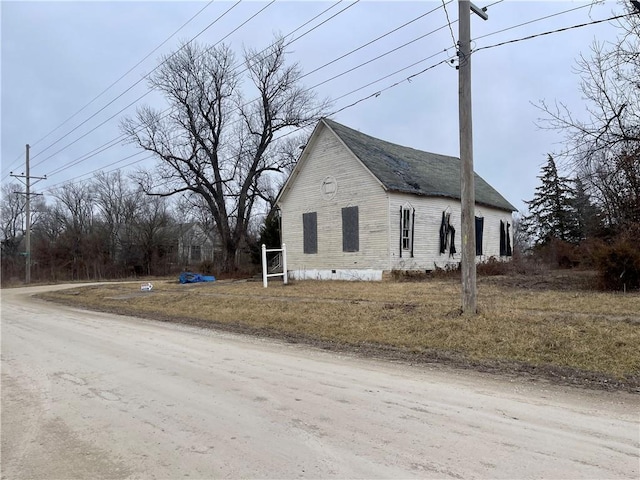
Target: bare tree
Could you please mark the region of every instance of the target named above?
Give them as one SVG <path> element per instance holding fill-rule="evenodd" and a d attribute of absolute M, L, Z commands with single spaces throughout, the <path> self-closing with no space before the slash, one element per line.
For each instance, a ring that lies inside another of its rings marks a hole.
<path fill-rule="evenodd" d="M 1 190 L 2 202 L 0 209 L 0 231 L 2 246 L 2 256 L 13 255 L 17 253 L 18 246 L 24 234 L 25 195 L 18 193 L 23 189 L 22 185 L 15 183 L 3 185 Z"/>
<path fill-rule="evenodd" d="M 127 232 L 133 228 L 136 215 L 144 203 L 139 192 L 134 191 L 128 179 L 124 177 L 120 171 L 109 173 L 98 172 L 93 180 L 94 199 L 97 211 L 103 223 L 104 234 L 107 238 L 110 258 L 114 264 L 118 261 L 118 255 L 121 249 L 121 242 L 122 236 L 131 237 Z"/>
<path fill-rule="evenodd" d="M 302 73 L 297 64 L 285 65 L 286 43 L 280 38 L 262 52 L 248 49 L 243 52 L 245 71 L 256 99 L 248 102 L 241 90 L 242 79 L 235 62 L 235 55 L 228 46 L 208 47 L 187 43 L 171 56 L 166 57 L 150 81 L 150 85 L 164 94 L 171 108 L 167 116 L 149 107 L 139 109 L 135 118 L 124 118 L 121 128 L 131 141 L 158 158 L 159 166 L 155 174 L 140 174 L 139 183 L 147 194 L 167 196 L 186 191 L 203 198 L 208 208 L 222 243 L 224 270 L 235 269 L 236 252 L 245 239 L 256 206 L 274 194 L 264 190 L 271 187 L 264 179 L 271 174 L 286 171 L 290 160 L 278 154 L 278 139 L 294 130 L 312 125 L 325 111 L 327 103 L 318 101 L 315 95 L 301 86 Z"/>
<path fill-rule="evenodd" d="M 585 184 L 606 216 L 607 223 L 614 226 L 640 221 L 640 16 L 628 2 L 621 3 L 629 14 L 618 20 L 620 35 L 615 43 L 593 43 L 590 57 L 581 56 L 577 65 L 577 72 L 582 78 L 581 87 L 587 110 L 587 119 L 579 118 L 562 103 L 551 105 L 541 102 L 540 106 L 545 113 L 544 126 L 564 132 L 566 148 L 564 155 L 567 164 Z"/>
<path fill-rule="evenodd" d="M 92 236 L 92 232 L 94 217 L 94 199 L 93 194 L 87 184 L 78 184 L 69 182 L 54 190 L 52 194 L 56 201 L 54 208 L 56 212 L 56 217 L 63 222 L 64 230 L 60 239 L 66 246 L 70 259 L 69 266 L 71 273 L 71 278 L 78 279 L 83 276 L 90 278 L 90 267 L 96 270 L 98 257 Z"/>

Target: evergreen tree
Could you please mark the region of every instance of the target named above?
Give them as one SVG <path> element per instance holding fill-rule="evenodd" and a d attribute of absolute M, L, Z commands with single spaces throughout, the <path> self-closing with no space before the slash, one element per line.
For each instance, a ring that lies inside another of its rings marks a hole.
<path fill-rule="evenodd" d="M 593 203 L 584 183 L 578 176 L 574 181 L 574 195 L 573 204 L 576 215 L 575 215 L 577 240 L 581 241 L 599 234 L 602 229 L 602 214 L 599 208 Z"/>
<path fill-rule="evenodd" d="M 547 164 L 542 168 L 541 173 L 538 177 L 541 181 L 541 185 L 537 187 L 533 199 L 525 202 L 528 206 L 529 214 L 523 218 L 523 227 L 536 246 L 543 246 L 553 238 L 568 242 L 575 243 L 579 241 L 578 225 L 575 207 L 575 193 L 571 185 L 571 180 L 559 174 L 553 157 L 549 154 Z"/>

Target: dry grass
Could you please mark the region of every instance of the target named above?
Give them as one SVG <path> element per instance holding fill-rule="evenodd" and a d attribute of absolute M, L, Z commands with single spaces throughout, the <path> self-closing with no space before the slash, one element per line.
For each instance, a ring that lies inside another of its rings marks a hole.
<path fill-rule="evenodd" d="M 559 368 L 592 373 L 622 381 L 638 381 L 640 373 L 640 296 L 570 290 L 537 290 L 516 288 L 493 281 L 480 284 L 479 315 L 469 318 L 458 314 L 460 300 L 459 283 L 446 279 L 419 282 L 383 283 L 353 282 L 298 282 L 285 286 L 274 281 L 267 290 L 255 282 L 218 282 L 210 284 L 180 285 L 173 282 L 155 282 L 153 293 L 140 293 L 138 284 L 112 284 L 48 293 L 47 298 L 85 307 L 165 319 L 174 318 L 237 328 L 307 341 L 351 347 L 386 348 L 417 358 L 421 355 L 455 357 L 477 365 L 492 363 L 517 364 L 537 368 Z"/>

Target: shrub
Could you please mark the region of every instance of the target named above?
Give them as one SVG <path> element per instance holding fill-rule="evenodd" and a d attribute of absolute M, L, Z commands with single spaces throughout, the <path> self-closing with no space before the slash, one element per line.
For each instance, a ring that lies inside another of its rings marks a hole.
<path fill-rule="evenodd" d="M 551 266 L 562 268 L 572 268 L 578 266 L 580 263 L 580 257 L 577 246 L 568 242 L 555 238 L 550 238 L 548 242 L 534 249 L 534 255 L 543 262 Z"/>
<path fill-rule="evenodd" d="M 631 290 L 640 289 L 640 250 L 637 245 L 640 241 L 640 225 L 635 225 L 624 233 L 618 236 L 608 244 L 602 243 L 595 250 L 594 254 L 596 267 L 599 275 L 599 281 L 601 289 L 610 290 Z"/>
<path fill-rule="evenodd" d="M 215 266 L 213 261 L 207 260 L 203 260 L 199 265 L 198 269 L 198 273 L 201 273 L 206 275 L 210 275 L 214 274 Z"/>
<path fill-rule="evenodd" d="M 487 261 L 477 264 L 476 270 L 478 276 L 488 276 L 505 275 L 511 273 L 513 270 L 512 265 L 507 261 L 502 261 L 494 257 L 490 257 Z"/>

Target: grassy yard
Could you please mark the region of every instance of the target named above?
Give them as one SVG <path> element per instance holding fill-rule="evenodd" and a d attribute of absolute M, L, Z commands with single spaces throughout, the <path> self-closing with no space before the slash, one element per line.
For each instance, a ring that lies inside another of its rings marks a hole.
<path fill-rule="evenodd" d="M 307 281 L 284 285 L 275 281 L 265 290 L 259 282 L 236 281 L 181 285 L 173 281 L 155 281 L 153 292 L 140 292 L 139 283 L 103 285 L 48 293 L 45 298 L 88 308 L 189 323 L 271 336 L 333 348 L 421 361 L 440 361 L 460 366 L 539 375 L 572 382 L 611 385 L 640 391 L 640 295 L 594 292 L 572 287 L 571 281 L 556 278 L 551 282 L 509 278 L 488 277 L 479 281 L 479 314 L 473 318 L 459 315 L 460 289 L 458 281 L 449 279 L 433 279 L 417 282 L 325 282 Z"/>

